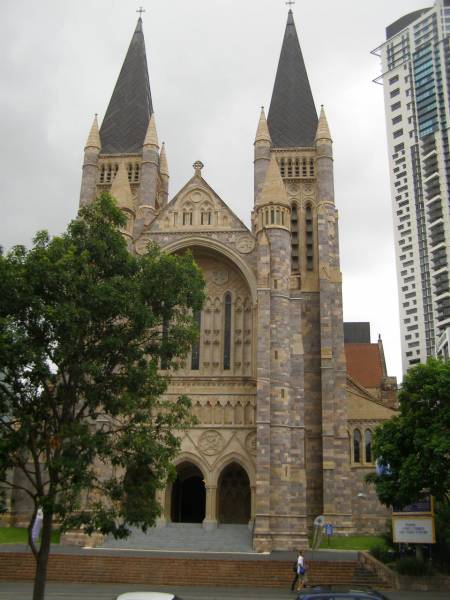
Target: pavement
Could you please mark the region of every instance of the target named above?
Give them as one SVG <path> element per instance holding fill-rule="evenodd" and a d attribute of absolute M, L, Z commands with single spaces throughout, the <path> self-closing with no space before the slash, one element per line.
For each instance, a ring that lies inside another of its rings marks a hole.
<path fill-rule="evenodd" d="M 48 583 L 46 590 L 46 600 L 115 600 L 119 594 L 129 591 L 160 591 L 171 592 L 177 595 L 183 600 L 294 600 L 296 595 L 288 590 L 261 588 L 230 588 L 192 587 L 153 587 L 119 584 L 68 584 Z M 32 600 L 32 584 L 19 582 L 0 582 L 0 600 Z M 442 592 L 382 592 L 391 600 L 450 600 L 450 591 Z"/>

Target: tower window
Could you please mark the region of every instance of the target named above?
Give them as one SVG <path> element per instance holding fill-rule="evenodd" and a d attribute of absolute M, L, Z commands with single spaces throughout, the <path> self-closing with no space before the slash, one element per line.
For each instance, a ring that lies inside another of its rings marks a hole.
<path fill-rule="evenodd" d="M 292 159 L 288 159 L 287 169 L 287 173 L 288 177 L 292 177 Z"/>
<path fill-rule="evenodd" d="M 310 159 L 309 164 L 309 173 L 310 177 L 314 177 L 315 172 L 314 167 L 314 160 L 312 159 Z"/>
<path fill-rule="evenodd" d="M 193 318 L 195 324 L 197 328 L 199 333 L 199 337 L 192 346 L 191 353 L 191 370 L 199 370 L 200 362 L 200 342 L 201 320 L 201 311 L 195 311 Z"/>
<path fill-rule="evenodd" d="M 356 463 L 360 463 L 361 461 L 361 435 L 360 431 L 356 429 L 354 432 L 353 437 L 353 462 Z"/>
<path fill-rule="evenodd" d="M 366 430 L 365 433 L 365 462 L 367 463 L 371 463 L 372 461 L 372 434 L 370 430 Z"/>
<path fill-rule="evenodd" d="M 284 158 L 282 158 L 279 163 L 281 177 L 285 177 L 285 162 Z"/>
<path fill-rule="evenodd" d="M 306 266 L 307 270 L 312 271 L 314 268 L 314 261 L 313 238 L 313 221 L 311 205 L 307 205 L 305 213 L 305 230 L 306 252 Z"/>
<path fill-rule="evenodd" d="M 299 177 L 300 175 L 300 162 L 298 158 L 295 161 L 295 177 Z"/>
<path fill-rule="evenodd" d="M 229 370 L 231 361 L 231 313 L 232 309 L 231 302 L 231 292 L 226 292 L 224 299 L 224 341 L 223 362 L 223 366 L 224 370 Z"/>
<path fill-rule="evenodd" d="M 303 177 L 307 177 L 307 162 L 305 158 L 304 158 L 302 162 L 302 175 Z"/>

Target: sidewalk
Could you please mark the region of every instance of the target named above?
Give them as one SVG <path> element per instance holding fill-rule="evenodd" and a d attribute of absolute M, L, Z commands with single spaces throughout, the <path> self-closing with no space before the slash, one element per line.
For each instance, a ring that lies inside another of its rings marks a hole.
<path fill-rule="evenodd" d="M 48 583 L 46 590 L 46 600 L 107 600 L 114 600 L 121 593 L 128 591 L 163 591 L 175 593 L 183 600 L 295 600 L 295 594 L 285 590 L 276 590 L 264 588 L 223 588 L 201 587 L 168 587 L 162 586 L 152 587 L 131 585 L 67 584 L 62 584 Z M 0 600 L 30 600 L 32 592 L 32 583 L 2 582 L 0 586 Z M 445 592 L 384 592 L 390 600 L 450 600 L 450 591 Z"/>

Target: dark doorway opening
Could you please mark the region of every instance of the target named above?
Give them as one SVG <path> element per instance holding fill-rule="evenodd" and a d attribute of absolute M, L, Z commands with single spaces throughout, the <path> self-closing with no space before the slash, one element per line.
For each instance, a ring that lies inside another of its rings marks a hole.
<path fill-rule="evenodd" d="M 219 512 L 219 522 L 227 524 L 247 524 L 251 516 L 251 492 L 249 479 L 245 470 L 238 463 L 232 463 L 223 470 L 219 479 L 218 492 Z"/>
<path fill-rule="evenodd" d="M 201 523 L 205 517 L 205 510 L 206 496 L 205 485 L 202 472 L 196 466 L 191 463 L 183 463 L 177 466 L 177 477 L 172 486 L 171 503 L 171 518 L 172 522 Z"/>

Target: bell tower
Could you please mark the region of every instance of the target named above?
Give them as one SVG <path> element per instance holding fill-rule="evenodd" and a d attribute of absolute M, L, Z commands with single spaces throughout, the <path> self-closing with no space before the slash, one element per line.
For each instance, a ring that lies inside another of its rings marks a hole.
<path fill-rule="evenodd" d="M 318 118 L 299 42 L 292 11 L 289 11 L 267 122 L 262 110 L 255 139 L 253 230 L 257 236 L 258 260 L 258 390 L 257 416 L 258 438 L 257 473 L 261 485 L 257 488 L 254 544 L 256 549 L 269 551 L 273 548 L 295 548 L 308 543 L 308 533 L 315 517 L 323 513 L 341 534 L 351 529 L 346 404 L 346 369 L 344 352 L 341 281 L 336 212 L 334 200 L 332 141 L 323 107 Z"/>
<path fill-rule="evenodd" d="M 95 117 L 85 148 L 80 197 L 80 205 L 91 202 L 100 192 L 109 191 L 115 198 L 119 206 L 126 214 L 128 222 L 124 231 L 131 250 L 145 226 L 152 222 L 162 206 L 167 203 L 169 174 L 165 148 L 160 153 L 148 71 L 145 44 L 141 16 L 139 18 L 100 129 Z"/>

